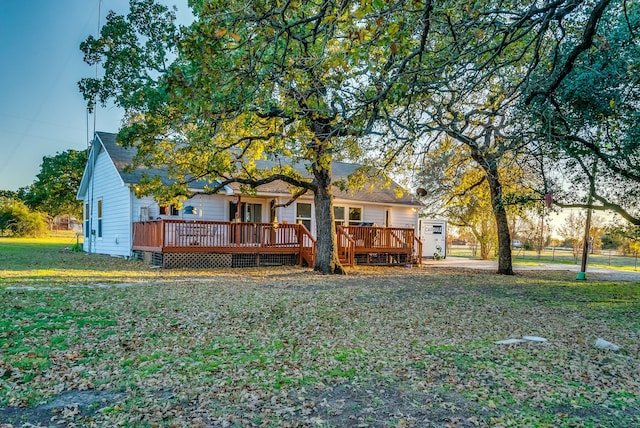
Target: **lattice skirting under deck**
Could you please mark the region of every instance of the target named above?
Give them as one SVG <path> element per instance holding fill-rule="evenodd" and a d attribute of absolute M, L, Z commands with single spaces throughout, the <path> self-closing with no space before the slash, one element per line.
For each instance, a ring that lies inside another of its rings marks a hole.
<path fill-rule="evenodd" d="M 207 269 L 212 268 L 233 268 L 256 267 L 294 265 L 298 265 L 298 255 L 294 254 L 243 254 L 201 253 L 165 253 L 142 251 L 134 251 L 134 257 L 156 266 L 161 266 L 168 269 L 175 268 Z"/>
<path fill-rule="evenodd" d="M 408 254 L 400 253 L 401 254 L 393 253 L 386 253 L 383 252 L 379 253 L 357 254 L 355 256 L 355 265 L 381 265 L 385 266 L 402 265 L 412 263 L 411 258 Z"/>

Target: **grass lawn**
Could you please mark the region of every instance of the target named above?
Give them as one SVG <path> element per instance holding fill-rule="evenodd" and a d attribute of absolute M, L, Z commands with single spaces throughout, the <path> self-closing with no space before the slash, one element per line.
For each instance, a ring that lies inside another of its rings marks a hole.
<path fill-rule="evenodd" d="M 0 239 L 0 426 L 185 426 L 436 427 L 445 426 L 634 427 L 640 424 L 640 283 L 576 282 L 571 272 L 526 272 L 508 278 L 481 271 L 416 268 L 354 269 L 348 277 L 325 277 L 300 268 L 194 271 L 153 269 L 137 262 L 65 251 L 67 243 Z M 526 335 L 542 336 L 549 341 L 497 346 L 496 341 Z M 622 347 L 619 352 L 597 349 L 592 345 L 599 336 Z"/>

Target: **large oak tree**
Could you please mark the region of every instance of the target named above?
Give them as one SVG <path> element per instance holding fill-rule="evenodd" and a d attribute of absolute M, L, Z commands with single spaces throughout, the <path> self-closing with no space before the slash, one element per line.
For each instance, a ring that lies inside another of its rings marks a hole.
<path fill-rule="evenodd" d="M 521 159 L 530 149 L 526 135 L 529 130 L 518 118 L 519 108 L 535 99 L 547 97 L 554 92 L 577 56 L 589 48 L 593 42 L 594 31 L 611 1 L 551 0 L 532 3 L 487 0 L 478 2 L 448 2 L 443 21 L 437 24 L 441 44 L 451 53 L 444 66 L 434 70 L 432 63 L 421 62 L 413 69 L 410 107 L 417 108 L 414 114 L 423 129 L 431 131 L 431 142 L 443 142 L 442 135 L 446 135 L 466 148 L 468 155 L 484 172 L 491 194 L 491 201 L 496 221 L 499 245 L 498 260 L 498 273 L 512 274 L 509 227 L 505 205 L 513 198 L 504 192 L 500 170 L 504 168 L 504 160 Z M 539 79 L 543 67 L 547 67 L 552 71 L 543 79 Z M 544 193 L 541 184 L 538 199 L 542 200 Z M 563 50 L 568 51 L 567 55 L 557 55 Z M 550 62 L 541 60 L 548 57 L 554 60 Z M 434 91 L 434 82 L 440 86 Z"/>
<path fill-rule="evenodd" d="M 356 159 L 361 152 L 359 143 L 364 137 L 384 134 L 394 121 L 393 106 L 400 97 L 397 83 L 407 64 L 428 48 L 430 2 L 340 1 L 191 1 L 195 20 L 189 27 L 176 29 L 173 12 L 149 0 L 131 0 L 131 13 L 124 17 L 110 13 L 98 39 L 90 37 L 81 46 L 88 64 L 102 63 L 105 77 L 83 79 L 79 85 L 88 102 L 113 100 L 126 111 L 126 124 L 118 135 L 123 144 L 137 147 L 137 162 L 149 166 L 165 166 L 176 180 L 174 186 L 160 186 L 158 181 L 150 180 L 144 189 L 162 197 L 186 195 L 190 180 L 208 180 L 211 184 L 206 191 L 214 193 L 227 183 L 236 182 L 253 187 L 278 179 L 291 185 L 293 198 L 312 191 L 315 201 L 318 247 L 315 269 L 324 273 L 343 272 L 338 259 L 333 218 L 331 165 L 334 157 Z M 276 166 L 267 170 L 257 168 L 256 160 L 271 160 Z M 301 162 L 306 165 L 307 173 L 303 174 L 291 165 Z"/>

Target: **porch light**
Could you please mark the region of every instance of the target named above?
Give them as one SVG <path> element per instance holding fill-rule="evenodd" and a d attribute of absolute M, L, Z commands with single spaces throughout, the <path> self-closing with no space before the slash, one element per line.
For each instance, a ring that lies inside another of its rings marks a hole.
<path fill-rule="evenodd" d="M 278 221 L 277 216 L 274 216 L 274 218 L 272 224 L 273 229 L 278 229 L 279 225 Z"/>
<path fill-rule="evenodd" d="M 197 213 L 197 208 L 194 207 L 190 205 L 185 207 L 184 208 L 183 213 L 185 214 L 189 214 L 196 215 Z"/>

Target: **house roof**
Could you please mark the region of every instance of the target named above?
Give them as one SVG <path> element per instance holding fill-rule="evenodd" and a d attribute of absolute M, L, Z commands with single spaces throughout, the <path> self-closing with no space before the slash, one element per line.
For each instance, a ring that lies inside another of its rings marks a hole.
<path fill-rule="evenodd" d="M 135 153 L 135 149 L 126 148 L 118 144 L 116 140 L 116 133 L 96 132 L 96 138 L 110 157 L 124 183 L 131 185 L 136 184 L 140 181 L 144 174 L 151 176 L 159 176 L 163 183 L 168 184 L 172 182 L 168 175 L 166 170 L 141 167 L 128 171 L 127 166 L 132 164 Z M 390 186 L 375 185 L 370 188 L 355 189 L 345 191 L 334 186 L 333 193 L 335 198 L 365 202 L 414 206 L 421 206 L 420 202 L 395 182 L 391 182 Z M 335 181 L 346 179 L 350 175 L 363 165 L 333 161 L 332 166 L 332 173 Z M 289 187 L 285 182 L 278 181 L 257 187 L 259 193 L 279 194 L 290 195 Z M 210 183 L 203 181 L 193 181 L 189 186 L 194 191 L 201 190 Z M 261 169 L 276 166 L 275 162 L 262 160 L 256 162 L 256 166 Z M 307 177 L 309 174 L 302 161 L 293 165 L 296 170 Z M 240 186 L 234 183 L 229 186 L 234 192 L 239 192 Z M 399 189 L 403 192 L 401 197 L 395 197 Z M 92 171 L 85 170 L 85 174 Z"/>

